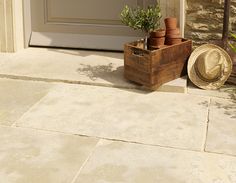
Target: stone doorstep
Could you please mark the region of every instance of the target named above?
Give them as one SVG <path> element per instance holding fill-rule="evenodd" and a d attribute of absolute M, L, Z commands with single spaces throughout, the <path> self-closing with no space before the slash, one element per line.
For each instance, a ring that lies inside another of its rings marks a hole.
<path fill-rule="evenodd" d="M 9 55 L 3 56 L 6 60 L 1 62 L 0 73 L 0 78 L 5 78 L 25 80 L 30 80 L 52 82 L 59 82 L 90 85 L 111 87 L 131 89 L 145 89 L 144 87 L 130 82 L 123 77 L 123 53 L 102 52 L 75 50 L 54 49 L 48 48 L 29 48 L 22 51 Z M 187 81 L 185 76 L 184 78 L 180 78 L 167 83 L 161 86 L 157 91 L 180 93 L 185 93 L 187 86 Z"/>
<path fill-rule="evenodd" d="M 61 79 L 45 78 L 41 78 L 24 76 L 8 75 L 4 74 L 0 74 L 0 78 L 5 79 L 25 80 L 26 81 L 34 81 L 49 82 L 54 83 L 52 82 L 58 83 L 77 84 L 88 85 L 106 87 L 122 88 L 127 89 L 138 89 L 147 91 L 151 91 L 151 90 L 141 85 L 133 83 L 131 84 L 134 86 L 125 86 L 113 84 L 109 85 L 110 84 L 87 82 L 76 80 L 67 80 Z M 164 84 L 157 89 L 156 91 L 161 92 L 186 93 L 187 89 L 187 81 L 186 77 L 182 77 L 169 82 Z M 131 83 L 132 82 L 127 81 L 127 83 Z"/>

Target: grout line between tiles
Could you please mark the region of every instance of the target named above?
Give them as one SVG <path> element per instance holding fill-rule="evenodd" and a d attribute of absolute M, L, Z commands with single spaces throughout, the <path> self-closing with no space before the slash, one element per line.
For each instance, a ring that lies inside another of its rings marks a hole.
<path fill-rule="evenodd" d="M 4 74 L 0 74 L 0 78 L 13 79 L 17 80 L 32 81 L 40 81 L 44 82 L 59 83 L 73 84 L 77 84 L 93 86 L 109 87 L 113 88 L 117 88 L 130 89 L 130 90 L 135 89 L 142 89 L 142 86 L 126 86 L 114 85 L 99 83 L 95 83 L 83 81 L 70 80 L 62 79 L 58 79 L 42 78 L 38 77 L 24 76 L 12 75 Z M 143 90 L 145 90 L 144 88 Z"/>
<path fill-rule="evenodd" d="M 26 81 L 38 81 L 52 83 L 56 83 L 73 84 L 77 84 L 91 86 L 95 86 L 109 88 L 125 89 L 130 90 L 138 90 L 150 92 L 154 92 L 153 91 L 141 85 L 125 86 L 113 84 L 97 83 L 82 81 L 71 80 L 63 79 L 56 79 L 39 77 L 23 76 L 14 75 L 4 74 L 0 74 L 0 78 L 8 79 L 12 79 Z M 157 92 L 161 92 L 174 93 L 186 94 L 186 86 L 183 87 L 179 86 L 173 86 L 169 85 L 173 88 L 181 88 L 177 90 L 183 89 L 183 91 L 177 91 L 177 92 L 173 90 L 169 91 L 156 90 Z"/>
<path fill-rule="evenodd" d="M 80 168 L 70 183 L 76 183 L 76 181 L 78 178 L 81 172 L 86 165 L 87 163 L 93 155 L 96 149 L 99 145 L 99 143 L 101 140 L 100 138 L 97 143 L 93 149 L 88 156 L 86 160 L 85 160 Z"/>
<path fill-rule="evenodd" d="M 210 112 L 211 98 L 209 98 L 208 103 L 207 110 L 207 114 L 206 125 L 205 132 L 203 140 L 202 152 L 207 152 L 205 151 L 207 143 L 207 139 L 209 127 L 209 121 L 210 119 L 209 118 Z"/>
<path fill-rule="evenodd" d="M 84 137 L 100 139 L 101 140 L 106 140 L 118 142 L 122 142 L 127 143 L 141 145 L 147 146 L 158 147 L 172 149 L 188 151 L 195 152 L 202 152 L 199 150 L 189 149 L 185 148 L 175 147 L 168 146 L 155 144 L 149 144 L 141 142 L 125 140 L 121 139 L 117 139 L 104 137 L 95 136 L 91 136 L 84 134 L 76 134 L 67 132 L 63 132 L 55 130 L 43 129 L 31 127 L 19 126 L 14 126 L 12 127 L 24 129 L 29 129 L 42 131 L 56 133 L 67 135 L 72 135 Z"/>
<path fill-rule="evenodd" d="M 48 132 L 60 134 L 65 135 L 72 135 L 82 137 L 93 138 L 101 140 L 106 140 L 110 141 L 126 143 L 132 144 L 143 145 L 141 146 L 157 147 L 161 148 L 177 150 L 190 152 L 214 154 L 225 155 L 225 156 L 236 157 L 236 155 L 226 154 L 222 153 L 212 152 L 198 150 L 183 148 L 177 147 L 173 147 L 164 145 L 152 144 L 146 144 L 141 142 L 131 141 L 119 139 L 110 138 L 94 136 L 91 136 L 83 134 L 73 134 L 68 132 L 64 132 L 53 130 L 44 129 L 29 127 L 17 126 L 13 126 L 13 128 L 27 129 L 36 130 L 44 132 Z"/>
<path fill-rule="evenodd" d="M 48 92 L 41 98 L 35 103 L 31 106 L 28 108 L 29 109 L 25 111 L 20 117 L 20 118 L 19 118 L 13 123 L 11 123 L 13 124 L 9 126 L 12 127 L 18 127 L 16 125 L 18 121 L 20 121 L 22 117 L 23 118 L 26 114 L 27 113 L 40 104 L 47 96 L 54 87 L 53 85 L 51 88 L 49 88 Z"/>

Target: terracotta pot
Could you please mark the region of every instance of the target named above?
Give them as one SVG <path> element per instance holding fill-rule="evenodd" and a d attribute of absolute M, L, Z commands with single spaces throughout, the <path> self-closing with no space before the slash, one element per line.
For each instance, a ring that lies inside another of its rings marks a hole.
<path fill-rule="evenodd" d="M 167 33 L 166 38 L 181 38 L 181 35 L 180 34 L 174 35 L 176 34 L 168 34 Z"/>
<path fill-rule="evenodd" d="M 160 37 L 162 38 L 149 38 L 148 43 L 150 46 L 161 46 L 165 44 L 165 37 Z"/>
<path fill-rule="evenodd" d="M 182 42 L 182 38 L 166 38 L 165 44 L 167 45 L 171 45 L 178 44 Z"/>
<path fill-rule="evenodd" d="M 157 30 L 150 32 L 150 37 L 153 38 L 160 38 L 165 36 L 166 32 L 164 29 L 160 29 L 158 30 Z"/>
<path fill-rule="evenodd" d="M 173 17 L 169 17 L 164 20 L 165 21 L 166 29 L 176 29 L 177 27 L 177 19 Z"/>
<path fill-rule="evenodd" d="M 179 35 L 180 33 L 180 29 L 178 28 L 174 29 L 167 29 L 166 32 L 167 35 Z"/>

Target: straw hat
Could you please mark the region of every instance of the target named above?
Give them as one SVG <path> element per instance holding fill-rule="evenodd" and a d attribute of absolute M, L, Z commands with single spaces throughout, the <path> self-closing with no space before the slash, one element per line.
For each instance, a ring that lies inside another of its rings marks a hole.
<path fill-rule="evenodd" d="M 191 81 L 197 86 L 203 89 L 211 90 L 220 88 L 226 81 L 230 75 L 232 71 L 232 61 L 228 53 L 221 48 L 215 45 L 211 44 L 206 44 L 201 46 L 194 50 L 189 59 L 188 64 L 188 74 Z"/>

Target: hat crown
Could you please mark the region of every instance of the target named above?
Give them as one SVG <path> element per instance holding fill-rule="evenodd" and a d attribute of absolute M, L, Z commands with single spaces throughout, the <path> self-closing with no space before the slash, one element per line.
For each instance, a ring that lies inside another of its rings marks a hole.
<path fill-rule="evenodd" d="M 188 74 L 191 81 L 197 86 L 203 89 L 210 89 L 210 90 L 219 88 L 226 82 L 230 75 L 232 70 L 232 65 L 233 67 L 232 61 L 229 55 L 225 50 L 218 46 L 211 44 L 204 44 L 206 45 L 202 45 L 194 50 L 191 55 L 188 61 Z"/>
<path fill-rule="evenodd" d="M 219 79 L 223 73 L 224 71 L 224 58 L 221 53 L 221 52 L 216 49 L 211 49 L 213 50 L 209 50 L 203 53 L 197 58 L 195 68 L 200 78 L 207 81 L 213 81 Z"/>

